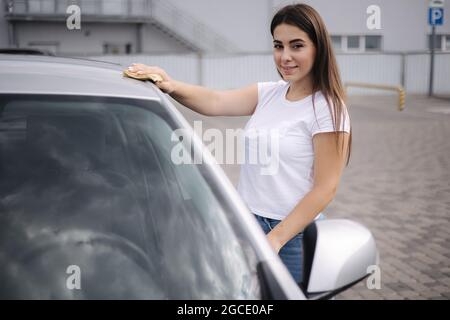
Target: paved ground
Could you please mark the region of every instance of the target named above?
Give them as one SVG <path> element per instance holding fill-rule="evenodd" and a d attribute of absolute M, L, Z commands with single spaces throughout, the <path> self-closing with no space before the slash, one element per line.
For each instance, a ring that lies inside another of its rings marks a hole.
<path fill-rule="evenodd" d="M 353 148 L 351 161 L 344 174 L 336 198 L 326 211 L 329 218 L 349 218 L 367 225 L 375 236 L 380 253 L 381 263 L 381 289 L 368 290 L 365 281 L 340 294 L 337 299 L 450 299 L 450 100 L 428 99 L 422 96 L 407 96 L 405 111 L 397 112 L 395 96 L 375 96 L 371 97 L 351 97 L 349 103 L 353 127 Z M 247 118 L 209 118 L 199 116 L 184 108 L 180 108 L 190 121 L 197 119 L 203 120 L 204 127 L 229 128 L 238 128 L 245 124 Z M 237 165 L 223 166 L 225 171 L 236 186 L 239 173 Z"/>
<path fill-rule="evenodd" d="M 340 299 L 450 299 L 450 100 L 428 99 L 424 97 L 407 97 L 405 110 L 401 112 L 395 110 L 396 99 L 392 97 L 376 98 L 351 98 L 350 103 L 354 134 L 354 152 L 350 164 L 345 173 L 336 200 L 329 206 L 330 217 L 348 217 L 361 222 L 368 226 L 374 234 L 380 251 L 382 283 L 381 290 L 368 290 L 364 282 L 339 295 Z"/>

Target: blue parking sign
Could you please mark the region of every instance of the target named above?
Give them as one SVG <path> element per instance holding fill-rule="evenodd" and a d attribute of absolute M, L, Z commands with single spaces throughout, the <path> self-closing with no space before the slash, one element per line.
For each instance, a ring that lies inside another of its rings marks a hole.
<path fill-rule="evenodd" d="M 443 25 L 444 15 L 444 8 L 429 8 L 428 21 L 430 26 L 436 26 Z"/>

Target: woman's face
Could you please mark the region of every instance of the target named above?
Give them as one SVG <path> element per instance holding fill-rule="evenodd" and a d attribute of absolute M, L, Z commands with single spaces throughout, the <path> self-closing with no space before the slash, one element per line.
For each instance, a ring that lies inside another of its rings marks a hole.
<path fill-rule="evenodd" d="M 274 29 L 273 36 L 273 43 L 274 47 L 273 51 L 275 63 L 284 80 L 292 82 L 298 82 L 311 81 L 311 71 L 314 63 L 316 51 L 315 46 L 307 34 L 298 27 L 283 23 L 279 25 Z"/>

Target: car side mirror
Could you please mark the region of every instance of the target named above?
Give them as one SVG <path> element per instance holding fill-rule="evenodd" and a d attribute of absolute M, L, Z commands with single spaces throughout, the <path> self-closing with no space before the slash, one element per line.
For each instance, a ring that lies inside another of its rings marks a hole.
<path fill-rule="evenodd" d="M 350 287 L 369 276 L 368 268 L 378 264 L 378 253 L 373 235 L 365 226 L 350 220 L 340 219 L 326 219 L 316 221 L 311 224 L 305 229 L 303 237 L 303 279 L 301 286 L 306 296 L 313 299 L 327 299 Z"/>

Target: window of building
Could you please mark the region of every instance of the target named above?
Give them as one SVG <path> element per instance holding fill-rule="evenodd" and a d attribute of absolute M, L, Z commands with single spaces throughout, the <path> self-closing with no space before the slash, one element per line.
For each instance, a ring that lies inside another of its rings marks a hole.
<path fill-rule="evenodd" d="M 450 34 L 437 34 L 435 38 L 434 49 L 438 51 L 450 51 Z M 431 48 L 432 39 L 431 41 L 432 36 L 430 35 L 428 35 L 428 48 Z"/>
<path fill-rule="evenodd" d="M 331 37 L 332 45 L 336 52 L 367 52 L 382 51 L 382 36 L 378 35 L 354 35 L 348 36 L 342 35 L 332 35 Z"/>
<path fill-rule="evenodd" d="M 439 51 L 442 50 L 443 50 L 443 45 L 442 41 L 443 39 L 442 35 L 437 35 L 435 36 L 434 49 Z M 428 48 L 432 49 L 432 35 L 429 35 L 428 38 Z"/>
<path fill-rule="evenodd" d="M 347 36 L 347 50 L 360 50 L 360 36 Z"/>
<path fill-rule="evenodd" d="M 331 36 L 332 45 L 335 51 L 340 52 L 338 51 L 342 51 L 342 37 L 340 36 L 333 36 L 335 35 Z"/>
<path fill-rule="evenodd" d="M 381 51 L 381 36 L 375 35 L 366 35 L 365 38 L 365 51 Z"/>
<path fill-rule="evenodd" d="M 44 1 L 40 0 L 42 1 L 27 1 L 25 4 L 28 10 L 28 12 L 33 13 L 54 13 L 55 11 L 56 5 L 56 1 Z M 20 1 L 15 1 L 18 2 Z"/>

